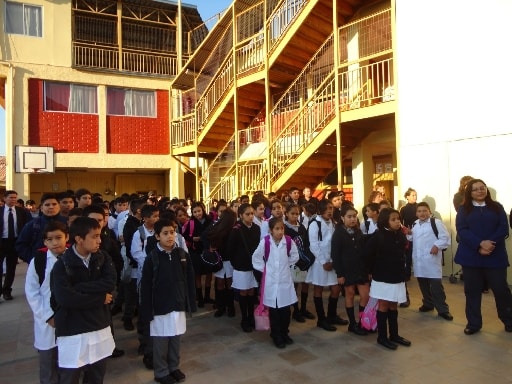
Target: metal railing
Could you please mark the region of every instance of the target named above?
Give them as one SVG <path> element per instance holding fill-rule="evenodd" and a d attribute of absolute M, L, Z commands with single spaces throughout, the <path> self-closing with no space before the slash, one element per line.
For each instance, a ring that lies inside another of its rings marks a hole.
<path fill-rule="evenodd" d="M 139 51 L 133 51 L 123 50 L 123 70 L 132 72 L 141 73 L 156 74 L 172 76 L 176 76 L 178 71 L 177 62 L 177 57 L 173 56 L 157 54 L 149 54 L 139 53 Z"/>
<path fill-rule="evenodd" d="M 242 74 L 252 70 L 259 67 L 264 64 L 264 59 L 265 55 L 264 48 L 264 36 L 262 32 L 248 41 L 245 45 L 241 47 L 236 49 L 237 63 L 237 74 Z"/>
<path fill-rule="evenodd" d="M 208 163 L 208 166 L 203 173 L 203 179 L 208 181 L 210 186 L 216 186 L 221 180 L 224 175 L 222 174 L 222 170 L 226 171 L 235 161 L 235 134 L 233 134 L 229 140 L 213 160 Z"/>
<path fill-rule="evenodd" d="M 175 120 L 171 122 L 171 148 L 177 148 L 185 146 L 194 144 L 196 136 L 195 121 L 195 113 L 191 113 L 180 117 Z"/>
<path fill-rule="evenodd" d="M 309 0 L 283 0 L 274 10 L 267 20 L 266 24 L 267 34 L 269 41 L 269 45 L 267 54 L 270 54 L 282 38 L 289 27 L 293 22 L 304 6 Z"/>
<path fill-rule="evenodd" d="M 80 43 L 73 43 L 73 62 L 75 67 L 84 67 L 113 70 L 119 70 L 119 53 L 118 49 L 112 47 L 95 45 L 91 45 Z"/>
<path fill-rule="evenodd" d="M 264 160 L 259 162 L 239 165 L 238 169 L 239 173 L 239 194 L 251 194 L 257 191 L 263 190 L 264 192 L 267 188 L 265 178 L 261 175 L 265 175 L 266 167 Z"/>

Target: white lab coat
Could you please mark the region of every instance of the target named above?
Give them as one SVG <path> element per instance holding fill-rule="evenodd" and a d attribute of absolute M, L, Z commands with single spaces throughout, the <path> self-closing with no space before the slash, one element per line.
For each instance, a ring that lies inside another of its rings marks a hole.
<path fill-rule="evenodd" d="M 41 286 L 39 284 L 39 277 L 35 269 L 35 263 L 33 258 L 30 263 L 26 274 L 25 287 L 25 292 L 28 303 L 33 313 L 34 321 L 34 347 L 39 350 L 48 350 L 56 347 L 55 334 L 55 329 L 48 324 L 47 320 L 51 318 L 54 314 L 50 304 L 51 291 L 50 290 L 50 274 L 57 259 L 48 249 L 47 254 L 47 260 L 44 280 Z"/>
<path fill-rule="evenodd" d="M 284 235 L 277 246 L 271 236 L 270 239 L 270 250 L 268 260 L 266 264 L 266 271 L 263 304 L 269 307 L 276 308 L 282 308 L 293 304 L 298 301 L 290 270 L 290 266 L 295 264 L 299 259 L 298 249 L 292 240 L 289 257 L 287 251 L 287 247 Z M 263 238 L 252 256 L 252 260 L 253 268 L 263 272 L 265 265 L 264 259 L 265 247 L 265 242 Z"/>
<path fill-rule="evenodd" d="M 412 228 L 412 236 L 407 236 L 410 241 L 412 238 L 413 246 L 412 252 L 413 268 L 415 277 L 434 278 L 442 278 L 442 250 L 450 246 L 451 242 L 450 236 L 444 224 L 439 219 L 435 219 L 437 229 L 439 233 L 437 239 L 432 228 L 430 218 L 422 222 L 418 218 Z M 439 249 L 438 254 L 434 255 L 430 253 L 434 244 Z"/>

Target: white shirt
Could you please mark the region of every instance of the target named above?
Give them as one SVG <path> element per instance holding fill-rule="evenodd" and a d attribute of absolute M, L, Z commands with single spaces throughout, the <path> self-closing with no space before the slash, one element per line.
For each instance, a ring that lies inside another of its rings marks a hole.
<path fill-rule="evenodd" d="M 412 240 L 413 244 L 412 253 L 414 274 L 416 277 L 433 278 L 442 278 L 442 250 L 448 247 L 451 243 L 450 235 L 441 220 L 435 219 L 436 226 L 439 233 L 437 239 L 435 235 L 429 218 L 424 221 L 416 220 L 412 230 Z M 431 250 L 434 245 L 439 249 L 437 255 L 430 254 Z"/>
<path fill-rule="evenodd" d="M 271 236 L 270 239 L 270 250 L 268 260 L 266 264 L 266 269 L 263 299 L 263 304 L 269 307 L 276 308 L 281 308 L 297 302 L 297 297 L 291 274 L 290 266 L 295 264 L 299 259 L 298 251 L 294 241 L 291 242 L 290 256 L 288 256 L 286 241 L 284 235 L 277 245 Z M 263 271 L 265 266 L 264 258 L 265 250 L 265 240 L 262 239 L 252 256 L 252 263 L 255 270 Z"/>
<path fill-rule="evenodd" d="M 365 234 L 372 234 L 378 229 L 377 225 L 376 221 L 375 223 L 372 219 L 367 219 L 366 221 L 361 223 L 360 227 L 361 231 Z M 369 226 L 367 231 L 366 227 L 366 223 L 367 222 L 369 222 Z"/>
<path fill-rule="evenodd" d="M 46 264 L 44 280 L 40 286 L 39 281 L 39 277 L 36 271 L 34 259 L 31 260 L 26 274 L 25 287 L 25 292 L 28 303 L 33 313 L 34 321 L 34 347 L 39 350 L 48 350 L 56 347 L 55 336 L 55 329 L 46 322 L 55 314 L 50 305 L 51 290 L 50 292 L 50 275 L 57 258 L 52 252 L 48 250 L 46 256 L 47 259 Z"/>
<path fill-rule="evenodd" d="M 154 235 L 154 230 L 148 230 L 145 225 L 142 225 L 145 233 L 144 240 L 142 240 L 139 229 L 134 233 L 131 246 L 131 255 L 137 262 L 139 268 L 132 270 L 132 278 L 137 278 L 138 283 L 142 275 L 142 269 L 145 259 L 147 255 L 145 250 L 147 243 L 147 238 Z M 135 270 L 136 275 L 133 274 Z"/>
<path fill-rule="evenodd" d="M 308 231 L 310 243 L 310 249 L 316 258 L 315 261 L 322 265 L 328 262 L 332 262 L 331 253 L 331 239 L 335 229 L 332 220 L 327 221 L 318 215 L 315 220 L 320 222 L 321 231 L 322 237 L 321 235 L 322 240 L 319 240 L 318 232 L 319 228 L 318 224 L 310 220 Z"/>
<path fill-rule="evenodd" d="M 4 207 L 4 212 L 3 221 L 4 225 L 3 227 L 2 238 L 8 238 L 8 223 L 9 209 L 12 209 L 12 211 L 14 222 L 14 237 L 18 237 L 17 230 L 17 217 L 15 207 L 8 207 L 6 204 Z"/>
<path fill-rule="evenodd" d="M 175 311 L 162 315 L 155 315 L 153 319 L 150 323 L 150 336 L 164 337 L 168 337 L 180 335 L 186 333 L 186 315 L 184 311 Z"/>

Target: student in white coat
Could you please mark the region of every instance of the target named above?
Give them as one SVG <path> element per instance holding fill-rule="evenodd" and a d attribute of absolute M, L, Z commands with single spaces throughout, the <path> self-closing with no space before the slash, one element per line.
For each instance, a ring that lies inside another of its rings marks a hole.
<path fill-rule="evenodd" d="M 32 260 L 29 265 L 26 276 L 25 287 L 25 291 L 26 297 L 34 316 L 34 346 L 38 351 L 39 355 L 40 373 L 40 384 L 58 384 L 57 344 L 55 334 L 54 313 L 51 307 L 50 302 L 51 293 L 50 288 L 50 274 L 58 257 L 64 253 L 66 249 L 66 244 L 69 238 L 67 226 L 64 223 L 56 221 L 52 221 L 43 229 L 43 234 L 44 244 L 48 250 L 42 249 Z"/>
<path fill-rule="evenodd" d="M 449 321 L 453 321 L 453 317 L 449 311 L 449 307 L 446 301 L 446 297 L 442 281 L 442 250 L 447 248 L 451 244 L 449 233 L 440 219 L 432 218 L 433 222 L 431 220 L 431 213 L 429 205 L 425 202 L 421 202 L 417 204 L 416 211 L 417 220 L 415 221 L 408 239 L 413 241 L 413 249 L 412 254 L 414 274 L 417 279 L 423 297 L 422 301 L 423 303 L 419 310 L 421 312 L 428 312 L 436 309 L 439 316 Z M 438 231 L 437 237 L 434 231 L 434 227 Z"/>
<path fill-rule="evenodd" d="M 297 248 L 295 244 L 291 239 L 284 235 L 285 231 L 285 226 L 282 218 L 273 217 L 268 222 L 270 235 L 265 236 L 260 242 L 257 248 L 252 255 L 252 262 L 254 269 L 263 272 L 266 265 L 265 280 L 264 285 L 262 290 L 263 294 L 263 304 L 269 308 L 269 316 L 271 331 L 271 336 L 277 348 L 283 348 L 288 344 L 292 344 L 293 340 L 289 336 L 289 329 L 291 314 L 291 310 L 290 306 L 297 302 L 297 298 L 291 274 L 290 266 L 295 264 L 299 260 L 299 256 Z"/>

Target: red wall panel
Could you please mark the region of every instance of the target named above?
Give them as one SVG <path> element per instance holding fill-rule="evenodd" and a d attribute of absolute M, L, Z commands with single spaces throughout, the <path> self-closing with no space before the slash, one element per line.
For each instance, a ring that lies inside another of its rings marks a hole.
<path fill-rule="evenodd" d="M 125 116 L 107 116 L 107 152 L 119 154 L 170 154 L 169 129 L 169 104 L 168 91 L 164 90 L 156 90 L 157 114 L 156 118 Z"/>
<path fill-rule="evenodd" d="M 98 115 L 55 112 L 47 112 L 43 111 L 43 80 L 37 79 L 29 79 L 29 145 L 35 145 L 50 146 L 54 147 L 56 152 L 85 153 L 97 153 L 99 149 L 99 119 Z"/>

